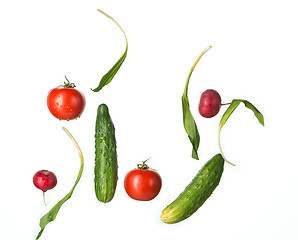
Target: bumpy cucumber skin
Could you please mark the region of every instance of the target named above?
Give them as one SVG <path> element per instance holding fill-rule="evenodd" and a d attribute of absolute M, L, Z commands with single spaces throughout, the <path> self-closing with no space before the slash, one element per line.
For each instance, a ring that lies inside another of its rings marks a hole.
<path fill-rule="evenodd" d="M 94 179 L 96 196 L 98 200 L 104 203 L 110 202 L 113 198 L 115 193 L 118 177 L 118 170 L 117 157 L 116 146 L 115 129 L 106 104 L 102 104 L 98 106 L 95 130 L 95 166 L 94 171 L 95 177 Z"/>
<path fill-rule="evenodd" d="M 197 174 L 191 182 L 179 196 L 169 205 L 163 210 L 160 218 L 164 223 L 170 224 L 177 223 L 189 217 L 199 209 L 203 204 L 207 200 L 218 185 L 223 172 L 224 160 L 221 154 L 217 154 L 206 163 Z"/>

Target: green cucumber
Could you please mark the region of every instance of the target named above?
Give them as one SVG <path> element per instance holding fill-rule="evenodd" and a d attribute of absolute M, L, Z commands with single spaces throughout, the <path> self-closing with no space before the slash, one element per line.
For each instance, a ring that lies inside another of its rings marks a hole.
<path fill-rule="evenodd" d="M 95 130 L 95 166 L 94 170 L 95 178 L 94 176 L 95 190 L 96 196 L 98 200 L 104 203 L 110 202 L 113 198 L 115 193 L 118 177 L 118 170 L 117 157 L 116 146 L 115 129 L 106 104 L 102 104 L 98 106 Z"/>
<path fill-rule="evenodd" d="M 196 175 L 191 182 L 179 196 L 170 204 L 163 210 L 160 217 L 163 222 L 170 224 L 177 223 L 189 217 L 199 209 L 203 204 L 207 200 L 218 185 L 223 172 L 224 160 L 221 154 L 217 154 L 206 163 Z"/>

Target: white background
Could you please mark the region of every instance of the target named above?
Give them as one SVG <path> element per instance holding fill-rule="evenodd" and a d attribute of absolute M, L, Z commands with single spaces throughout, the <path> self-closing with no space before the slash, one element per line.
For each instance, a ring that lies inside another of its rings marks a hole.
<path fill-rule="evenodd" d="M 111 0 L 107 1 L 33 0 L 13 0 L 0 2 L 0 76 L 1 82 L 0 95 L 1 109 L 0 240 L 34 239 L 39 231 L 39 219 L 70 191 L 79 170 L 80 162 L 76 149 L 62 128 L 66 127 L 75 137 L 83 152 L 85 161 L 83 175 L 72 196 L 62 207 L 55 221 L 48 224 L 40 239 L 133 239 L 169 239 L 175 237 L 185 238 L 245 240 L 250 239 L 298 239 L 297 136 L 297 91 L 294 84 L 298 77 L 297 12 L 296 1 L 239 1 L 234 0 L 218 1 L 209 0 L 159 1 Z M 205 162 L 219 152 L 217 141 L 217 128 L 225 105 L 214 119 L 204 119 L 198 115 L 197 107 L 200 95 L 207 88 L 217 89 L 225 103 L 237 98 L 249 100 L 264 114 L 265 127 L 261 126 L 250 110 L 246 109 L 243 104 L 238 107 L 222 130 L 221 142 L 225 156 L 237 166 L 226 165 L 221 181 L 214 193 L 196 213 L 185 221 L 172 225 L 165 224 L 159 220 L 161 211 L 180 194 Z M 119 179 L 114 199 L 109 204 L 102 204 L 95 198 L 93 180 L 94 154 L 94 133 L 97 105 L 107 103 L 115 126 L 118 149 Z M 55 119 L 47 109 L 46 98 L 49 90 L 63 83 L 65 74 L 85 95 L 87 103 L 81 119 L 66 122 Z M 159 172 L 163 180 L 163 186 L 159 195 L 150 202 L 134 201 L 127 196 L 123 186 L 125 174 L 148 157 L 152 157 L 148 164 Z M 191 146 L 183 127 L 182 118 L 181 98 L 188 73 L 197 56 L 209 45 L 213 46 L 203 57 L 193 72 L 189 87 L 189 100 L 201 137 L 198 162 L 191 158 Z M 127 58 L 112 82 L 98 93 L 89 90 L 97 86 L 101 78 L 122 55 L 125 48 L 125 41 L 122 33 L 112 21 L 96 11 L 98 7 L 113 17 L 123 28 L 127 35 L 129 47 Z M 42 192 L 34 187 L 32 180 L 34 173 L 41 169 L 47 169 L 57 174 L 58 182 L 56 188 L 46 193 L 47 208 L 43 205 Z"/>

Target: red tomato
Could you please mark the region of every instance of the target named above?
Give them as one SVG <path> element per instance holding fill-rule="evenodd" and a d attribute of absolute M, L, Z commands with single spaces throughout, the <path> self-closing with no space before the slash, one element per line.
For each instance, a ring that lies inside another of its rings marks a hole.
<path fill-rule="evenodd" d="M 83 94 L 78 90 L 74 88 L 74 84 L 70 84 L 69 82 L 64 84 L 66 85 L 62 87 L 57 87 L 53 89 L 48 93 L 47 100 L 47 105 L 49 110 L 52 114 L 54 116 L 60 120 L 71 120 L 80 117 L 85 107 L 85 98 Z"/>
<path fill-rule="evenodd" d="M 132 199 L 143 201 L 148 201 L 153 199 L 157 196 L 160 191 L 162 183 L 162 181 L 160 176 L 156 171 L 149 169 L 146 164 L 145 166 L 147 167 L 141 167 L 139 165 L 137 169 L 134 169 L 127 173 L 127 174 L 124 181 L 124 186 L 127 193 Z"/>

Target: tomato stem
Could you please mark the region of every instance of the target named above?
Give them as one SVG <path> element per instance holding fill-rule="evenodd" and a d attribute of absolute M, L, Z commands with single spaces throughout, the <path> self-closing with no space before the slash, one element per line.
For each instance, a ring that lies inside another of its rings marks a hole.
<path fill-rule="evenodd" d="M 74 83 L 70 83 L 70 82 L 66 76 L 65 74 L 65 78 L 67 81 L 66 83 L 65 81 L 63 87 L 66 88 L 75 88 L 76 87 Z"/>
<path fill-rule="evenodd" d="M 149 158 L 144 161 L 142 161 L 142 164 L 137 164 L 137 168 L 139 169 L 146 170 L 150 169 L 148 165 L 146 163 L 150 158 L 151 160 L 151 157 Z"/>

